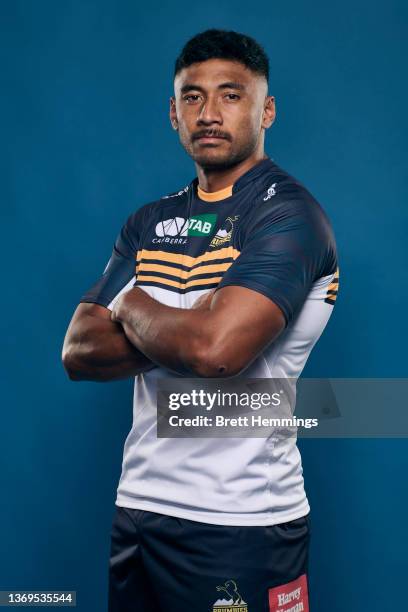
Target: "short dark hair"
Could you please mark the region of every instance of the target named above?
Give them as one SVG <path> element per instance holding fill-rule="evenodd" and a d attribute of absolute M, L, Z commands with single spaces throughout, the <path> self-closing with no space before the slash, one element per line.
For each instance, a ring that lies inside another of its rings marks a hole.
<path fill-rule="evenodd" d="M 239 32 L 216 29 L 209 29 L 196 35 L 185 44 L 175 63 L 174 77 L 183 69 L 194 63 L 216 58 L 237 61 L 241 63 L 254 72 L 264 76 L 268 83 L 269 75 L 269 61 L 265 51 L 259 43 L 251 37 Z"/>

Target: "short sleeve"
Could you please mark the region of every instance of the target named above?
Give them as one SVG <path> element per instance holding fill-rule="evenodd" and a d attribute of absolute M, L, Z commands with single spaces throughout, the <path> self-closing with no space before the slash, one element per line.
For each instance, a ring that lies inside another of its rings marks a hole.
<path fill-rule="evenodd" d="M 140 231 L 142 222 L 140 212 L 138 211 L 129 217 L 118 235 L 114 244 L 111 256 L 101 276 L 88 290 L 81 298 L 80 302 L 100 304 L 112 310 L 116 301 L 122 293 L 132 288 L 136 279 L 135 274 L 136 258 L 140 240 Z"/>
<path fill-rule="evenodd" d="M 243 286 L 257 291 L 270 298 L 283 312 L 287 325 L 293 319 L 305 300 L 314 281 L 335 271 L 337 263 L 335 239 L 330 223 L 324 211 L 315 200 L 292 199 L 269 208 L 261 203 L 254 216 L 253 222 L 249 223 L 245 231 L 245 237 L 241 253 L 225 274 L 217 289 L 230 285 Z"/>

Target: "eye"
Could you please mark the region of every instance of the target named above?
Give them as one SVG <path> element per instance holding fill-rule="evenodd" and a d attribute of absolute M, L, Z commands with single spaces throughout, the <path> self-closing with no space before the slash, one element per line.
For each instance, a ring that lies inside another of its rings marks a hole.
<path fill-rule="evenodd" d="M 231 100 L 239 100 L 240 98 L 241 97 L 237 94 L 232 93 L 228 93 L 227 95 L 226 93 L 226 97 Z"/>
<path fill-rule="evenodd" d="M 190 94 L 186 96 L 185 95 L 183 99 L 188 103 L 192 103 L 197 102 L 200 97 L 198 94 Z"/>

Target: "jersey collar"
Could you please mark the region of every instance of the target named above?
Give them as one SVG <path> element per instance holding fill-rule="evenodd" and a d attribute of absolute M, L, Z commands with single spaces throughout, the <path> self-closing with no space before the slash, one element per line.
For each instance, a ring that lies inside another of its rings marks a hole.
<path fill-rule="evenodd" d="M 214 202 L 219 201 L 231 196 L 233 191 L 233 185 L 230 185 L 220 190 L 212 192 L 206 192 L 200 188 L 200 187 L 197 183 L 197 194 L 200 199 L 209 202 Z"/>
<path fill-rule="evenodd" d="M 240 190 L 249 183 L 255 180 L 274 164 L 271 158 L 266 157 L 251 168 L 237 179 L 234 184 L 226 187 L 226 188 L 213 192 L 206 192 L 201 189 L 198 184 L 198 177 L 195 177 L 192 182 L 193 189 L 193 193 L 197 194 L 197 197 L 201 200 L 209 202 L 214 202 L 223 200 L 231 196 Z"/>

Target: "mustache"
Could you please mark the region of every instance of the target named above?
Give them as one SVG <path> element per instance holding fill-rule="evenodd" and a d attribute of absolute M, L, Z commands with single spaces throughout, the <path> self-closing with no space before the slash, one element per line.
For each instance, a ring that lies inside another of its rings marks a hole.
<path fill-rule="evenodd" d="M 229 134 L 215 129 L 205 129 L 207 130 L 202 130 L 197 132 L 193 134 L 192 139 L 195 140 L 202 137 L 214 137 L 223 138 L 228 140 L 232 140 Z"/>

